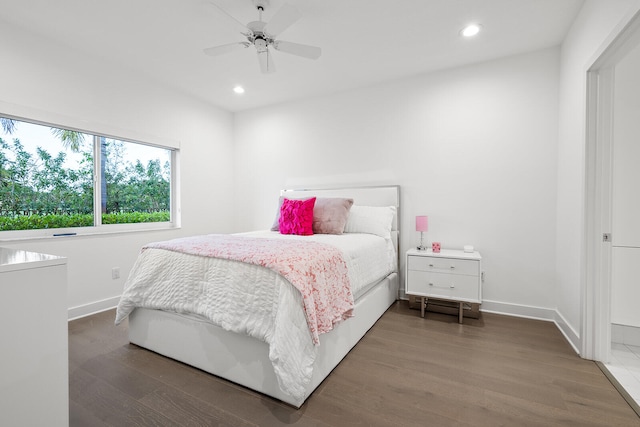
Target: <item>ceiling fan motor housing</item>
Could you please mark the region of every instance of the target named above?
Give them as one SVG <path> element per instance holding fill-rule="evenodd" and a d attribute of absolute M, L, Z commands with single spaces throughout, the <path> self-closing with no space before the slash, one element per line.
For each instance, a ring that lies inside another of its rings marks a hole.
<path fill-rule="evenodd" d="M 256 48 L 260 51 L 266 50 L 269 45 L 273 44 L 274 40 L 273 38 L 263 31 L 266 23 L 262 21 L 254 21 L 247 24 L 247 26 L 251 31 L 251 33 L 247 35 L 247 39 L 250 43 L 254 44 Z"/>

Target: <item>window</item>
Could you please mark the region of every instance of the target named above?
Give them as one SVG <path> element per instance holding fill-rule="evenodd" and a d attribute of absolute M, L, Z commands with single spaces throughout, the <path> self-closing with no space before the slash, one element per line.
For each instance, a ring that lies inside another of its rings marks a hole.
<path fill-rule="evenodd" d="M 172 213 L 176 211 L 172 203 L 175 178 L 176 149 L 156 146 L 42 124 L 37 124 L 8 117 L 0 117 L 0 233 L 0 237 L 24 237 L 75 233 L 85 226 L 99 232 L 173 226 L 175 222 Z"/>

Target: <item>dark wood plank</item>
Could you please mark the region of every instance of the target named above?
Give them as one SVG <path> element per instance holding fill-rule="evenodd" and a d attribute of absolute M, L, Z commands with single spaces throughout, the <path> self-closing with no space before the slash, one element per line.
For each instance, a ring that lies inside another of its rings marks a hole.
<path fill-rule="evenodd" d="M 264 397 L 259 393 L 212 375 L 207 374 L 197 369 L 162 356 L 133 345 L 128 345 L 113 353 L 112 357 L 124 364 L 130 369 L 158 379 L 169 386 L 186 393 L 193 398 L 208 402 L 214 402 L 219 407 L 231 413 L 242 413 L 243 419 L 250 423 L 258 423 L 266 416 L 282 408 L 286 411 L 293 411 L 290 406 L 278 401 Z"/>
<path fill-rule="evenodd" d="M 599 426 L 603 425 L 640 426 L 640 419 L 594 363 L 578 357 L 554 324 L 547 322 L 482 313 L 479 319 L 466 318 L 461 326 L 455 316 L 428 312 L 424 319 L 404 301 L 393 305 L 299 410 L 253 391 L 128 343 L 126 323 L 114 327 L 114 310 L 69 322 L 70 372 L 70 425 L 138 425 L 313 426 L 460 426 L 499 425 L 555 426 Z"/>
<path fill-rule="evenodd" d="M 180 390 L 173 388 L 165 388 L 167 389 L 157 390 L 141 399 L 140 401 L 150 408 L 156 411 L 182 426 L 211 426 L 216 425 L 225 426 L 229 425 L 247 427 L 256 427 L 259 425 L 242 419 L 242 418 L 228 411 L 223 409 L 215 403 L 208 403 L 194 397 Z"/>
<path fill-rule="evenodd" d="M 87 413 L 91 414 L 96 418 L 111 426 L 178 426 L 179 424 L 142 404 L 101 379 L 79 368 L 75 370 L 70 379 L 70 421 L 81 421 L 87 418 Z M 85 412 L 80 416 L 76 416 L 73 410 L 81 406 Z"/>
<path fill-rule="evenodd" d="M 69 426 L 81 426 L 104 427 L 110 426 L 97 417 L 99 416 L 93 412 L 90 408 L 86 408 L 72 400 L 70 402 L 70 415 Z"/>

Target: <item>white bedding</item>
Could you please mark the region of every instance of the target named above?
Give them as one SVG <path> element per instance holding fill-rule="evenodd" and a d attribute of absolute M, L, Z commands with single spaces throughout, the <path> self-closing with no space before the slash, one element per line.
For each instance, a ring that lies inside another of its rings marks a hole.
<path fill-rule="evenodd" d="M 301 398 L 310 379 L 317 350 L 313 344 L 302 307 L 302 296 L 287 280 L 273 271 L 260 266 L 215 258 L 206 258 L 159 249 L 148 248 L 141 253 L 129 276 L 117 311 L 116 322 L 121 322 L 136 306 L 198 315 L 227 330 L 252 336 L 269 344 L 269 356 L 282 391 L 296 398 Z M 291 239 L 307 239 L 336 246 L 341 250 L 349 271 L 349 276 L 353 294 L 356 299 L 365 292 L 370 284 L 397 270 L 397 258 L 392 241 L 374 235 L 349 233 L 341 235 L 285 236 L 275 232 L 265 231 L 248 233 L 251 237 L 261 237 Z M 199 294 L 205 285 L 209 296 L 204 310 L 202 301 L 193 301 L 189 296 Z"/>

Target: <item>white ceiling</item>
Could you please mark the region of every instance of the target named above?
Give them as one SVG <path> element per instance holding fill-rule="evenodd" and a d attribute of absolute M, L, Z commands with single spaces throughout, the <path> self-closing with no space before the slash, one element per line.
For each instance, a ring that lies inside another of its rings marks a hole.
<path fill-rule="evenodd" d="M 81 51 L 97 56 L 103 61 L 130 69 L 164 85 L 170 86 L 230 111 L 237 111 L 369 85 L 435 70 L 453 67 L 554 46 L 561 43 L 582 5 L 582 0 L 271 0 L 271 6 L 262 15 L 267 22 L 286 1 L 302 11 L 302 18 L 280 35 L 279 39 L 322 47 L 321 59 L 314 61 L 275 51 L 273 55 L 277 73 L 261 75 L 253 47 L 213 58 L 202 53 L 203 48 L 244 40 L 231 21 L 205 0 L 0 0 L 0 19 Z M 257 20 L 258 14 L 251 0 L 211 0 L 242 23 Z M 474 39 L 463 39 L 458 32 L 469 22 L 481 23 L 484 31 Z M 239 97 L 231 89 L 238 83 L 246 87 L 246 93 Z"/>

